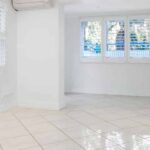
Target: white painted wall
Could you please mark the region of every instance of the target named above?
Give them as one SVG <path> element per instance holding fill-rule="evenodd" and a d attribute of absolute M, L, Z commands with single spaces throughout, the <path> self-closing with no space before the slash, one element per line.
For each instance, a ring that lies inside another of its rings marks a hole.
<path fill-rule="evenodd" d="M 17 78 L 17 52 L 16 43 L 17 37 L 16 39 L 17 27 L 16 12 L 12 9 L 11 2 L 10 0 L 6 0 L 7 6 L 7 18 L 6 23 L 7 21 L 7 42 L 6 47 L 7 45 L 6 60 L 6 64 L 4 67 L 0 67 L 0 111 L 5 110 L 15 105 L 16 105 L 16 96 Z"/>
<path fill-rule="evenodd" d="M 3 110 L 15 105 L 17 98 L 19 106 L 36 107 L 40 108 L 59 109 L 65 105 L 64 94 L 64 33 L 66 36 L 65 67 L 65 74 L 66 92 L 94 93 L 99 94 L 135 95 L 138 96 L 150 96 L 149 88 L 150 90 L 150 64 L 100 64 L 80 63 L 79 33 L 79 17 L 69 17 L 66 21 L 66 31 L 64 31 L 64 14 L 62 7 L 55 6 L 51 9 L 43 10 L 26 11 L 18 12 L 17 17 L 15 12 L 11 7 L 10 0 L 7 0 L 8 4 L 7 27 L 7 59 L 6 66 L 0 69 L 0 110 Z M 16 99 L 16 92 L 18 93 L 17 97 Z"/>
<path fill-rule="evenodd" d="M 104 64 L 84 63 L 80 62 L 80 39 L 79 22 L 79 18 L 74 16 L 75 17 L 68 17 L 66 20 L 66 56 L 65 61 L 66 59 L 65 78 L 65 91 L 68 92 L 91 93 L 100 94 L 128 95 L 139 96 L 150 96 L 150 64 L 126 64 L 128 63 L 122 64 Z"/>
<path fill-rule="evenodd" d="M 78 15 L 82 14 L 86 14 L 88 13 L 89 15 L 97 13 L 103 13 L 105 14 L 115 12 L 118 14 L 120 14 L 122 12 L 126 12 L 145 11 L 149 11 L 150 9 L 150 1 L 148 0 L 124 0 L 126 1 L 122 0 L 74 0 L 74 3 L 73 0 L 71 1 L 73 2 L 65 6 L 65 11 L 69 14 L 78 14 Z"/>
<path fill-rule="evenodd" d="M 18 102 L 20 106 L 35 107 L 41 108 L 58 109 L 64 106 L 63 96 L 64 94 L 63 82 L 64 78 L 63 71 L 63 62 L 64 60 L 62 56 L 64 52 L 63 39 L 64 28 L 63 19 L 63 11 L 61 7 L 56 6 L 50 9 L 41 10 L 23 11 L 18 13 L 18 72 Z"/>

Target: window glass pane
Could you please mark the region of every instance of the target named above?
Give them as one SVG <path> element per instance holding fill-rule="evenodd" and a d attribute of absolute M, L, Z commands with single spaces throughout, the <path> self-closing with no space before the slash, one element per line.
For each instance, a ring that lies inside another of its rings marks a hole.
<path fill-rule="evenodd" d="M 129 27 L 130 31 L 129 36 L 130 34 L 130 57 L 141 58 L 149 58 L 150 56 L 150 19 L 133 19 L 129 21 Z"/>
<path fill-rule="evenodd" d="M 107 57 L 116 58 L 120 57 L 124 57 L 125 53 L 124 51 L 125 49 L 125 22 L 122 20 L 109 20 L 108 22 L 107 20 L 106 27 L 106 47 L 105 56 Z"/>
<path fill-rule="evenodd" d="M 82 55 L 86 57 L 91 56 L 99 56 L 101 52 L 101 21 L 85 21 L 81 22 L 81 43 L 82 51 Z"/>

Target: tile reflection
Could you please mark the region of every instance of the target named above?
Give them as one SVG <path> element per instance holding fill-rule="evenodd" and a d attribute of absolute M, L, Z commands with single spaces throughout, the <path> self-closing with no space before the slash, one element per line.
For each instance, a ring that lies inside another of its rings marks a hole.
<path fill-rule="evenodd" d="M 110 145 L 114 144 L 118 145 L 122 147 L 126 147 L 125 146 L 122 135 L 118 132 L 112 132 L 112 134 L 110 133 L 107 134 L 105 139 L 106 147 L 107 149 Z"/>
<path fill-rule="evenodd" d="M 117 132 L 116 131 L 109 133 L 105 134 L 101 134 L 92 136 L 85 137 L 80 139 L 76 139 L 77 143 L 78 143 L 87 150 L 150 150 L 150 136 L 146 136 L 146 135 L 142 138 L 136 135 L 132 134 L 129 135 L 129 134 L 121 132 Z"/>
<path fill-rule="evenodd" d="M 134 134 L 128 134 L 124 132 L 125 133 L 117 132 L 114 132 L 106 134 L 105 138 L 104 136 L 105 142 L 105 146 L 106 150 L 110 150 L 110 147 L 114 147 L 112 145 L 114 144 L 119 146 L 127 150 L 150 150 L 150 136 L 146 135 L 143 135 L 142 138 L 138 136 L 133 133 Z"/>
<path fill-rule="evenodd" d="M 122 148 L 118 145 L 114 144 L 113 142 L 108 140 L 109 139 L 105 139 L 103 136 L 99 135 L 95 135 L 97 136 L 93 136 L 85 137 L 80 139 L 76 139 L 77 142 L 83 147 L 87 150 L 122 150 L 124 149 L 122 146 Z"/>

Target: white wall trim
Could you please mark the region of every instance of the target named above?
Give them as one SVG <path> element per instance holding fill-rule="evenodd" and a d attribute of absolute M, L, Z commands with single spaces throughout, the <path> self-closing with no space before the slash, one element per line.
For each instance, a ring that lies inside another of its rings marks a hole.
<path fill-rule="evenodd" d="M 142 97 L 150 97 L 150 94 L 144 93 L 144 95 L 141 91 L 141 93 L 137 92 L 138 93 L 133 93 L 128 91 L 124 91 L 120 92 L 121 91 L 118 92 L 114 90 L 110 91 L 106 91 L 105 89 L 97 91 L 96 90 L 92 90 L 80 89 L 73 89 L 69 91 L 66 91 L 66 93 L 69 93 L 74 94 L 78 93 L 81 94 L 79 93 L 84 94 L 89 94 L 104 95 L 111 95 L 126 96 L 135 96 L 139 97 L 137 96 Z"/>

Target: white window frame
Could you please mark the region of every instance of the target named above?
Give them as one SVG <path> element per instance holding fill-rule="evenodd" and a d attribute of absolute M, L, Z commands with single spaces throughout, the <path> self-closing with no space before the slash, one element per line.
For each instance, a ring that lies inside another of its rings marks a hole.
<path fill-rule="evenodd" d="M 102 36 L 103 38 L 103 34 L 101 31 L 101 39 L 102 37 L 101 44 L 101 52 L 99 56 L 87 56 L 87 57 L 85 56 L 84 58 L 83 53 L 82 45 L 81 43 L 84 41 L 82 41 L 83 39 L 82 34 L 81 23 L 85 21 L 88 21 L 86 22 L 91 21 L 100 21 L 101 23 L 101 29 L 103 29 L 103 18 L 101 17 L 85 17 L 87 18 L 83 17 L 85 18 L 80 18 L 80 56 L 80 61 L 84 63 L 84 62 L 87 63 L 102 63 L 103 61 L 103 40 Z"/>
<path fill-rule="evenodd" d="M 130 57 L 130 26 L 129 28 L 130 25 L 129 24 L 130 20 L 135 19 L 150 19 L 150 15 L 137 15 L 135 16 L 128 16 L 128 20 L 127 18 L 128 24 L 128 49 L 127 47 L 128 55 L 128 62 L 131 63 L 150 63 L 150 57 L 148 58 L 142 58 Z"/>
<path fill-rule="evenodd" d="M 142 58 L 130 57 L 130 32 L 129 23 L 130 19 L 150 19 L 150 15 L 125 15 L 123 16 L 112 16 L 88 17 L 84 17 L 80 18 L 79 24 L 80 32 L 80 62 L 87 63 L 127 63 L 150 63 L 150 58 Z M 107 27 L 106 26 L 106 22 L 110 20 L 124 20 L 125 24 L 125 57 L 115 58 L 111 58 L 105 57 L 105 52 L 107 47 L 106 43 L 107 38 L 106 31 Z M 101 29 L 102 27 L 101 37 L 102 41 L 101 50 L 100 56 L 90 56 L 84 57 L 83 55 L 83 51 L 81 43 L 82 42 L 81 31 L 81 22 L 84 21 L 97 21 L 97 20 L 101 21 Z"/>
<path fill-rule="evenodd" d="M 103 46 L 104 44 L 104 62 L 107 63 L 125 63 L 127 60 L 127 17 L 105 17 L 104 22 L 104 29 L 103 27 L 104 32 L 103 36 L 105 40 L 104 41 Z M 125 46 L 124 55 L 126 56 L 118 58 L 117 57 L 115 58 L 107 57 L 105 55 L 106 50 L 107 52 L 107 21 L 112 21 L 110 20 L 114 20 L 118 21 L 123 20 L 125 24 Z"/>

